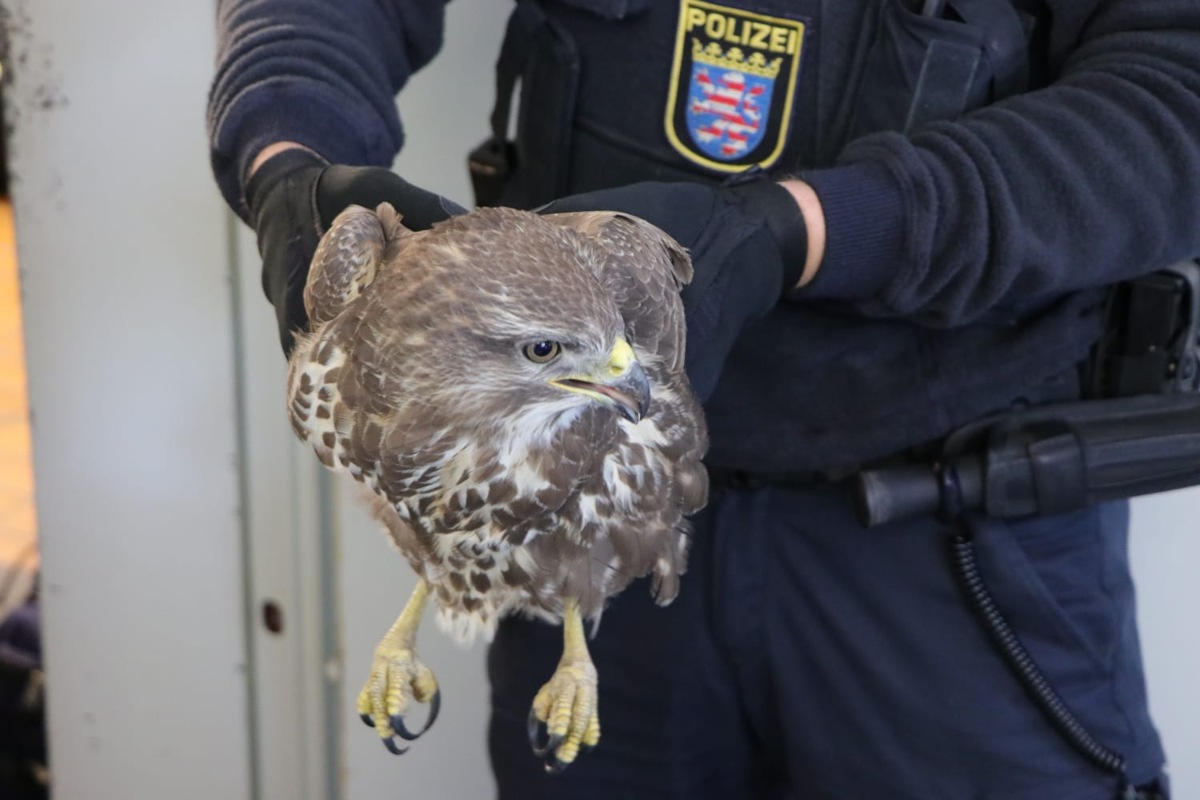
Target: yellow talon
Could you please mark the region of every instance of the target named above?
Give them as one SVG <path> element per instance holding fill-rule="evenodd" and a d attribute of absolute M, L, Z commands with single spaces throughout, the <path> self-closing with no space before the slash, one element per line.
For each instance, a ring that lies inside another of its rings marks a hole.
<path fill-rule="evenodd" d="M 536 755 L 546 759 L 546 771 L 558 772 L 576 759 L 582 746 L 592 748 L 600 741 L 600 729 L 598 711 L 598 682 L 597 673 L 587 648 L 583 628 L 583 621 L 576 600 L 567 600 L 564 610 L 564 652 L 556 671 L 535 697 L 531 708 L 529 734 Z M 539 722 L 545 724 L 548 738 L 544 744 L 538 744 Z"/>
<path fill-rule="evenodd" d="M 428 591 L 426 582 L 421 579 L 400 616 L 376 648 L 369 678 L 357 698 L 357 709 L 364 723 L 373 726 L 387 748 L 399 755 L 407 750 L 394 744 L 394 736 L 411 741 L 423 734 L 436 720 L 440 707 L 440 693 L 432 671 L 415 655 L 415 639 Z M 429 716 L 423 727 L 413 734 L 405 725 L 402 717 L 409 703 L 410 694 L 416 702 L 430 702 Z"/>
<path fill-rule="evenodd" d="M 589 749 L 593 748 L 599 743 L 600 737 L 600 726 L 598 712 L 592 715 L 582 740 L 582 745 Z"/>

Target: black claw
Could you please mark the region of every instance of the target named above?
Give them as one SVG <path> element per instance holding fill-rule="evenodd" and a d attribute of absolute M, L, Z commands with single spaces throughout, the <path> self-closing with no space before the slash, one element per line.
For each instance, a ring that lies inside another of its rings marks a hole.
<path fill-rule="evenodd" d="M 396 755 L 404 755 L 408 750 L 408 748 L 399 747 L 393 740 L 391 736 L 386 738 L 382 739 L 384 746 L 392 753 Z"/>
<path fill-rule="evenodd" d="M 402 739 L 409 741 L 415 740 L 419 734 L 414 734 L 409 731 L 405 725 L 402 716 L 398 715 L 393 715 L 389 717 L 389 723 L 394 732 Z"/>
<path fill-rule="evenodd" d="M 555 758 L 545 761 L 545 772 L 552 775 L 559 774 L 569 765 L 567 763 Z"/>
<path fill-rule="evenodd" d="M 425 727 L 427 728 L 431 726 L 436 720 L 440 711 L 441 700 L 440 689 L 438 687 L 430 703 L 430 714 Z"/>
<path fill-rule="evenodd" d="M 362 713 L 364 714 L 360 714 L 360 718 L 364 724 L 370 727 L 375 728 L 374 721 L 371 715 L 366 713 Z"/>
<path fill-rule="evenodd" d="M 534 753 L 541 757 L 544 752 L 544 748 L 538 744 L 541 737 L 541 721 L 537 718 L 533 708 L 528 711 L 527 722 L 527 736 Z"/>
<path fill-rule="evenodd" d="M 399 715 L 392 715 L 389 720 L 391 726 L 398 736 L 408 741 L 415 740 L 425 733 L 435 722 L 439 714 L 441 701 L 439 687 L 431 699 L 428 717 L 422 728 L 415 733 L 410 732 L 404 723 L 403 717 Z"/>
<path fill-rule="evenodd" d="M 579 750 L 580 754 L 586 754 L 591 752 L 595 747 L 595 745 L 583 743 L 581 743 Z"/>
<path fill-rule="evenodd" d="M 539 744 L 544 724 L 536 716 L 531 707 L 527 720 L 527 733 L 530 744 L 535 755 L 540 759 L 545 759 L 555 751 L 565 738 L 561 735 L 548 735 L 545 744 Z M 547 763 L 547 770 L 551 765 Z"/>

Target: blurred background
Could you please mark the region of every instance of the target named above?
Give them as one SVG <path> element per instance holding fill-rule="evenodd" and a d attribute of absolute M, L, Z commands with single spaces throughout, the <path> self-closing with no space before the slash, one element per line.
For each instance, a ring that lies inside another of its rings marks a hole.
<path fill-rule="evenodd" d="M 259 278 L 253 237 L 224 209 L 208 170 L 203 113 L 215 49 L 212 5 L 123 0 L 88 5 L 68 0 L 3 0 L 0 9 L 7 174 L 0 209 L 0 599 L 5 617 L 35 625 L 47 672 L 49 771 L 35 757 L 0 769 L 22 771 L 33 792 L 49 780 L 61 800 L 156 798 L 244 800 L 355 800 L 404 795 L 434 800 L 489 797 L 492 791 L 484 745 L 487 698 L 482 647 L 462 649 L 428 626 L 421 640 L 423 657 L 437 672 L 445 698 L 441 720 L 406 758 L 392 758 L 356 717 L 353 703 L 377 641 L 397 615 L 413 583 L 408 569 L 361 509 L 354 486 L 329 481 L 288 430 L 282 405 L 284 366 Z M 1177 797 L 1200 797 L 1200 629 L 1193 612 L 1200 604 L 1200 491 L 1188 490 L 1134 503 L 1134 552 L 1152 704 L 1171 756 Z M 467 204 L 470 198 L 464 155 L 484 137 L 492 98 L 492 67 L 509 4 L 490 0 L 451 2 L 446 50 L 403 94 L 400 111 L 413 127 L 396 169 L 415 182 Z M 33 664 L 21 677 L 22 719 L 35 719 L 41 708 L 41 671 Z M 40 592 L 28 602 L 40 569 Z"/>

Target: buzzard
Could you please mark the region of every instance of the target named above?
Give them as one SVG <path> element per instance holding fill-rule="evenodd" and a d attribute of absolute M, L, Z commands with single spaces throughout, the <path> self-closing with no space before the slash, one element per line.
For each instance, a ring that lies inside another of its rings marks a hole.
<path fill-rule="evenodd" d="M 293 428 L 328 468 L 348 473 L 372 492 L 375 512 L 420 579 L 410 601 L 376 649 L 369 679 L 358 698 L 358 710 L 393 752 L 404 752 L 393 738 L 415 739 L 434 721 L 440 697 L 434 676 L 415 654 L 416 631 L 426 601 L 432 598 L 441 627 L 462 640 L 491 635 L 502 616 L 519 612 L 564 625 L 564 649 L 560 665 L 532 702 L 529 734 L 535 750 L 553 772 L 599 741 L 597 675 L 586 646 L 584 620 L 598 621 L 607 599 L 647 574 L 660 605 L 674 599 L 686 563 L 690 515 L 706 503 L 709 482 L 701 461 L 708 443 L 702 413 L 684 374 L 684 324 L 679 292 L 693 272 L 686 252 L 668 235 L 639 218 L 613 212 L 543 214 L 490 207 L 441 222 L 428 231 L 410 232 L 390 204 L 372 210 L 351 206 L 336 219 L 314 255 L 304 294 L 311 330 L 299 336 L 289 364 L 287 406 Z M 428 723 L 414 734 L 403 723 L 410 700 L 431 703 Z"/>

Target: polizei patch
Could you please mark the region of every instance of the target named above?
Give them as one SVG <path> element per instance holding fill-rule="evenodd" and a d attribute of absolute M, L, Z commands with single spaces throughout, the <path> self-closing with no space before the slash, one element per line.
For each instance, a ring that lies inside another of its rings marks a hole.
<path fill-rule="evenodd" d="M 800 21 L 763 15 L 698 0 L 682 0 L 665 125 L 669 141 L 686 158 L 714 170 L 737 173 L 753 165 L 768 167 L 778 159 L 785 145 L 804 42 L 805 24 Z"/>

